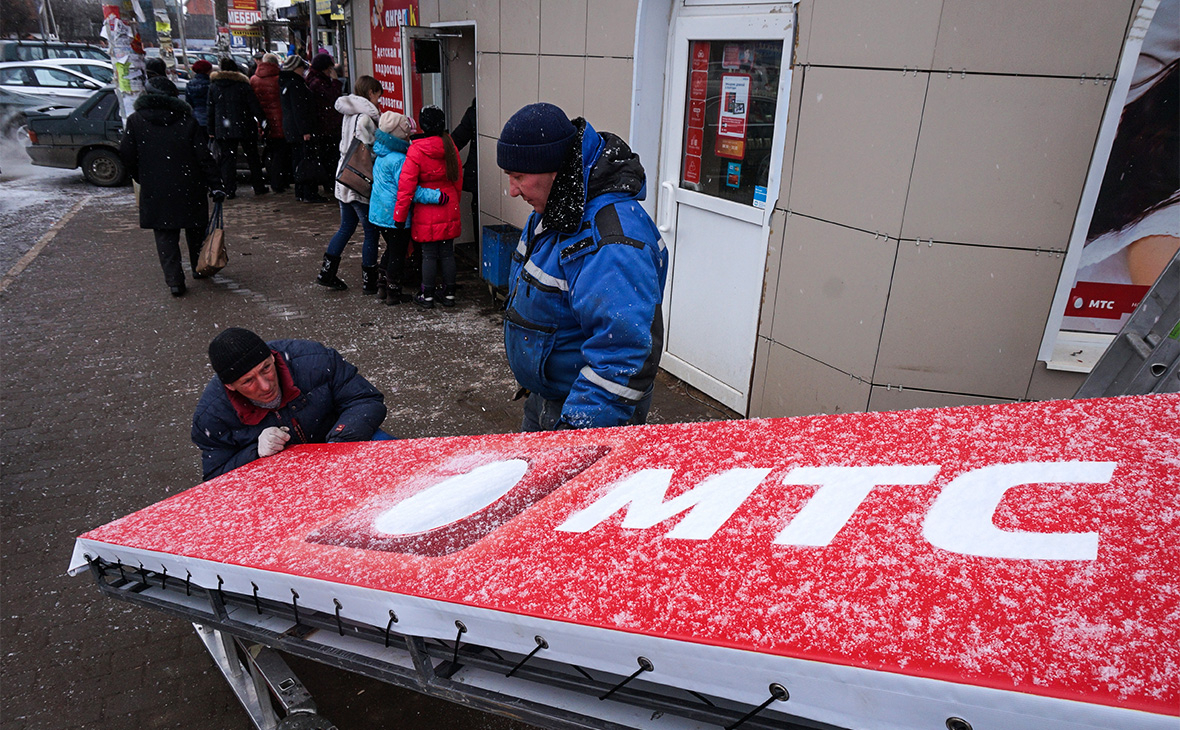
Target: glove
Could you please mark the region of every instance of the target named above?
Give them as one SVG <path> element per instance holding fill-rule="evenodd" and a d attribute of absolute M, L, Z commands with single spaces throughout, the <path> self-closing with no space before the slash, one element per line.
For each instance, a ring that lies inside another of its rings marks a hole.
<path fill-rule="evenodd" d="M 394 225 L 394 230 L 406 230 L 406 222 L 404 221 L 399 222 L 395 220 Z"/>
<path fill-rule="evenodd" d="M 213 190 L 209 193 L 214 202 L 220 202 L 224 201 L 227 195 L 225 191 L 219 190 Z"/>
<path fill-rule="evenodd" d="M 439 200 L 439 204 L 443 205 L 447 204 L 449 200 L 449 196 L 443 191 L 439 191 L 440 198 Z"/>
<path fill-rule="evenodd" d="M 260 457 L 267 457 L 278 453 L 283 450 L 286 444 L 291 438 L 287 427 L 268 427 L 262 431 L 258 439 L 258 452 Z"/>

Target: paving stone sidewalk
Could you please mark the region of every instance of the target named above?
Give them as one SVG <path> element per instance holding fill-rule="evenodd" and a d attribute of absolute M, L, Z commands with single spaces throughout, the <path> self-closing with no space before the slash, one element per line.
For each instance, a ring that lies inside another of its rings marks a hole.
<path fill-rule="evenodd" d="M 341 274 L 352 288 L 336 293 L 312 283 L 323 251 L 339 220 L 335 206 L 297 204 L 290 195 L 244 196 L 227 203 L 225 216 L 231 253 L 230 265 L 212 280 L 190 281 L 186 297 L 170 298 L 158 265 L 151 232 L 139 229 L 130 187 L 122 193 L 87 196 L 79 209 L 0 295 L 3 359 L 0 399 L 0 539 L 0 725 L 6 730 L 180 728 L 198 730 L 253 727 L 188 624 L 159 613 L 103 598 L 87 578 L 65 576 L 74 536 L 195 485 L 200 478 L 197 450 L 189 440 L 189 418 L 209 376 L 206 343 L 225 326 L 247 326 L 268 339 L 295 337 L 319 340 L 337 349 L 386 394 L 389 413 L 383 428 L 399 438 L 511 432 L 519 425 L 520 403 L 509 402 L 515 386 L 502 351 L 501 313 L 471 263 L 461 267 L 458 307 L 423 311 L 410 304 L 387 308 L 360 293 L 360 230 L 346 252 Z M 392 727 L 508 730 L 524 726 L 307 662 L 291 662 L 327 716 L 343 730 Z M 651 422 L 707 421 L 736 415 L 662 373 L 653 403 Z"/>

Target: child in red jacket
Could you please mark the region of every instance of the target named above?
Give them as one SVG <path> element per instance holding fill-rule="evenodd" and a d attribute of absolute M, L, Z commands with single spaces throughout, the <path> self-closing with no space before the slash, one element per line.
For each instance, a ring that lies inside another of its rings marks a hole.
<path fill-rule="evenodd" d="M 400 174 L 397 202 L 393 215 L 395 227 L 404 231 L 414 193 L 420 186 L 438 189 L 445 195 L 443 204 L 417 207 L 414 213 L 409 235 L 422 249 L 422 285 L 416 301 L 422 308 L 434 308 L 436 270 L 441 267 L 444 286 L 440 299 L 443 306 L 454 306 L 455 276 L 454 239 L 462 233 L 459 208 L 461 169 L 457 150 L 447 130 L 445 114 L 439 107 L 429 106 L 423 109 L 419 117 L 420 134 L 413 138 Z"/>

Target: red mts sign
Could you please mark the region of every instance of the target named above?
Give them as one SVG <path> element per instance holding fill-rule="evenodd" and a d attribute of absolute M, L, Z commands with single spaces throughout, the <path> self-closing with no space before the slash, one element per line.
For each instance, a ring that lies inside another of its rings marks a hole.
<path fill-rule="evenodd" d="M 1065 312 L 1065 316 L 1088 317 L 1107 319 L 1118 319 L 1134 310 L 1149 290 L 1149 286 L 1095 282 L 1079 282 L 1071 289 Z"/>
<path fill-rule="evenodd" d="M 1180 526 L 1180 395 L 1151 396 L 880 413 L 299 447 L 259 461 L 82 536 L 89 550 L 120 546 L 622 632 L 1172 716 L 1180 709 L 1180 574 L 1174 540 Z"/>
<path fill-rule="evenodd" d="M 405 82 L 403 75 L 401 32 L 402 26 L 418 26 L 418 0 L 373 0 L 369 16 L 372 42 L 373 76 L 382 84 L 383 94 L 378 104 L 380 110 L 411 114 L 416 117 L 417 110 L 405 111 Z M 419 92 L 420 78 L 417 78 L 414 88 L 415 92 Z M 420 93 L 416 93 L 416 98 L 420 98 Z"/>

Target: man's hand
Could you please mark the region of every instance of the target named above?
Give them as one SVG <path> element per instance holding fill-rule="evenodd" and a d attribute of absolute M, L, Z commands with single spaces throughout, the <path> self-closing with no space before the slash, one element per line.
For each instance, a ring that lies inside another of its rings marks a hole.
<path fill-rule="evenodd" d="M 260 457 L 267 457 L 278 453 L 283 450 L 286 444 L 291 438 L 289 433 L 287 427 L 268 427 L 262 431 L 258 439 L 258 452 Z"/>
<path fill-rule="evenodd" d="M 224 201 L 227 195 L 226 192 L 219 189 L 210 191 L 210 195 L 214 202 L 220 202 Z"/>

